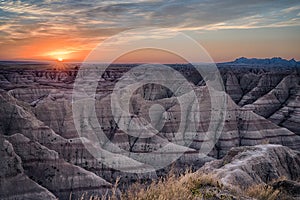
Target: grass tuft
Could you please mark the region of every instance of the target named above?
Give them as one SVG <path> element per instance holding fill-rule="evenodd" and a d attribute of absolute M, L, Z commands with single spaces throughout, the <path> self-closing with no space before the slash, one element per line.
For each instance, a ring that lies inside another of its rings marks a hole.
<path fill-rule="evenodd" d="M 279 197 L 280 191 L 278 190 L 274 190 L 272 187 L 265 184 L 260 184 L 251 187 L 246 190 L 245 194 L 250 197 L 254 198 L 258 200 L 277 200 Z"/>

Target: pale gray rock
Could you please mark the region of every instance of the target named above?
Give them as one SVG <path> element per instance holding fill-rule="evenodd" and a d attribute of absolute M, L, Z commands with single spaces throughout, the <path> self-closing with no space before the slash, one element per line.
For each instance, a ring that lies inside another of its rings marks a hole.
<path fill-rule="evenodd" d="M 239 84 L 238 80 L 236 76 L 233 72 L 229 71 L 226 75 L 226 82 L 223 84 L 225 85 L 227 94 L 229 94 L 231 97 L 233 101 L 238 102 L 241 98 L 243 94 L 241 87 Z"/>
<path fill-rule="evenodd" d="M 225 157 L 220 160 L 213 161 L 205 164 L 198 172 L 211 173 L 218 177 L 225 186 L 238 190 L 243 190 L 243 188 L 247 188 L 253 185 L 264 183 L 268 183 L 281 177 L 285 177 L 291 180 L 297 180 L 300 176 L 300 152 L 292 150 L 287 147 L 279 145 L 267 145 L 247 146 L 234 148 L 229 151 Z"/>
<path fill-rule="evenodd" d="M 24 107 L 17 100 L 3 92 L 0 94 L 0 112 L 5 114 L 1 115 L 0 118 L 6 123 L 2 125 L 1 133 L 5 135 L 12 135 L 16 133 L 21 133 L 29 139 L 57 152 L 60 158 L 71 163 L 93 172 L 109 181 L 114 182 L 119 177 L 125 177 L 120 180 L 122 185 L 126 185 L 137 180 L 144 179 L 148 180 L 156 177 L 155 172 L 142 174 L 121 172 L 124 171 L 133 171 L 137 168 L 147 169 L 149 166 L 121 155 L 120 152 L 112 153 L 100 147 L 96 147 L 97 156 L 104 155 L 108 158 L 111 158 L 110 163 L 116 163 L 119 167 L 120 171 L 113 169 L 109 166 L 104 165 L 101 160 L 93 155 L 87 150 L 86 145 L 91 147 L 92 143 L 88 140 L 79 138 L 71 139 L 66 139 L 57 134 L 51 129 L 36 118 L 29 108 Z"/>
<path fill-rule="evenodd" d="M 294 75 L 290 75 L 284 78 L 283 78 L 281 82 L 273 89 L 268 93 L 265 95 L 261 97 L 250 105 L 247 105 L 243 107 L 247 109 L 250 109 L 259 115 L 263 116 L 263 117 L 267 118 L 270 116 L 282 107 L 291 96 L 291 90 L 297 86 L 300 79 L 296 76 Z"/>
<path fill-rule="evenodd" d="M 170 151 L 168 155 L 183 155 L 172 164 L 179 171 L 192 166 L 194 171 L 198 169 L 206 162 L 223 157 L 232 147 L 270 143 L 281 144 L 296 150 L 300 148 L 300 137 L 296 135 L 299 128 L 299 89 L 297 81 L 298 74 L 292 74 L 287 69 L 271 70 L 266 68 L 236 67 L 222 73 L 227 94 L 226 114 L 222 133 L 216 144 L 208 156 L 201 156 L 201 150 L 211 119 L 213 123 L 218 123 L 219 116 L 212 118 L 212 112 L 211 100 L 204 80 L 193 72 L 182 67 L 181 71 L 191 78 L 197 99 L 190 98 L 184 94 L 174 93 L 158 84 L 147 84 L 133 92 L 130 101 L 130 119 L 124 119 L 114 116 L 112 112 L 111 93 L 122 75 L 131 68 L 111 68 L 99 78 L 100 82 L 96 90 L 95 99 L 96 118 L 93 114 L 93 108 L 88 105 L 84 106 L 77 117 L 72 114 L 72 92 L 73 84 L 77 71 L 72 68 L 64 70 L 49 70 L 47 65 L 44 69 L 36 70 L 1 70 L 0 87 L 6 91 L 0 90 L 0 134 L 4 135 L 15 145 L 26 164 L 25 172 L 33 173 L 34 177 L 59 195 L 66 196 L 71 187 L 69 181 L 74 179 L 74 185 L 78 186 L 86 180 L 105 180 L 112 183 L 121 176 L 121 187 L 125 187 L 138 180 L 149 181 L 167 173 L 171 165 L 165 167 L 159 171 L 153 173 L 141 174 L 127 172 L 137 168 L 150 169 L 154 161 L 161 163 L 167 157 L 146 157 L 145 155 L 158 150 L 166 145 Z M 86 148 L 96 145 L 93 139 L 78 134 L 75 128 L 76 123 L 80 124 L 80 130 L 87 133 L 94 127 L 92 122 L 97 118 L 102 128 L 93 128 L 97 132 L 103 131 L 106 137 L 102 145 L 95 147 L 97 155 L 105 155 L 109 161 L 123 167 L 120 171 L 106 165 L 89 152 Z M 197 130 L 196 134 L 192 137 L 185 137 L 185 142 L 191 143 L 184 148 L 176 136 L 182 120 L 187 125 L 195 125 Z M 42 172 L 48 165 L 60 168 L 60 172 L 50 171 L 50 175 L 66 177 L 75 177 L 62 180 L 56 185 L 67 190 L 63 195 L 53 183 L 49 182 Z M 121 121 L 130 127 L 134 122 L 134 118 L 141 121 L 135 125 L 137 133 L 146 133 L 154 135 L 149 138 L 138 138 L 130 135 L 120 127 Z M 197 113 L 192 113 L 192 102 L 198 100 L 200 109 L 198 124 L 193 124 L 195 120 L 182 112 L 178 99 L 183 103 L 183 107 L 190 111 L 185 113 L 195 117 Z M 94 177 L 77 176 L 76 172 L 86 170 Z M 36 173 L 32 172 L 35 165 L 39 168 Z M 49 165 L 43 160 L 47 159 L 52 160 Z M 212 140 L 216 133 L 210 133 Z M 176 91 L 181 91 L 179 83 Z M 36 157 L 42 161 L 32 161 Z M 22 141 L 27 145 L 21 146 Z M 177 145 L 168 145 L 175 142 Z M 112 147 L 113 143 L 118 149 Z M 244 107 L 240 108 L 236 103 Z"/>
<path fill-rule="evenodd" d="M 36 142 L 32 141 L 20 134 L 15 134 L 6 138 L 12 143 L 17 153 L 21 158 L 23 162 L 23 166 L 27 175 L 36 182 L 50 191 L 56 196 L 61 199 L 68 199 L 71 193 L 73 198 L 80 198 L 84 194 L 91 196 L 100 196 L 112 193 L 112 185 L 95 174 L 66 162 L 62 159 L 59 158 L 58 153 L 43 146 Z"/>
<path fill-rule="evenodd" d="M 43 199 L 56 200 L 57 198 L 50 192 L 45 188 L 41 186 L 35 182 L 26 175 L 22 166 L 22 162 L 20 157 L 16 154 L 12 145 L 0 135 L 0 155 L 1 159 L 0 166 L 1 169 L 0 174 L 0 199 L 7 200 L 20 200 L 25 199 L 34 200 Z"/>
<path fill-rule="evenodd" d="M 270 91 L 281 81 L 282 77 L 282 75 L 281 74 L 271 73 L 267 73 L 262 75 L 261 76 L 258 83 L 256 87 L 255 87 L 250 91 L 242 97 L 242 98 L 238 104 L 241 106 L 248 104 L 250 104 L 257 100 L 257 99 Z"/>
<path fill-rule="evenodd" d="M 276 87 L 266 94 L 261 97 L 251 104 L 245 105 L 244 108 L 250 110 L 251 110 L 257 114 L 262 116 L 268 119 L 272 122 L 283 127 L 285 127 L 299 135 L 300 131 L 299 126 L 297 125 L 300 121 L 300 109 L 299 105 L 300 101 L 299 99 L 300 93 L 300 78 L 295 74 L 291 74 L 291 75 L 284 77 L 280 83 Z"/>

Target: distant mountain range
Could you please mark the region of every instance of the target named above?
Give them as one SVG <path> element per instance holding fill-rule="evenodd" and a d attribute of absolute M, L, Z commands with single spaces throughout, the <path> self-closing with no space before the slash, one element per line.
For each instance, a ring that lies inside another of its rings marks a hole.
<path fill-rule="evenodd" d="M 280 57 L 268 58 L 263 59 L 253 58 L 249 58 L 241 57 L 230 63 L 237 64 L 249 64 L 254 65 L 252 64 L 263 65 L 273 64 L 277 65 L 292 66 L 300 65 L 300 62 L 297 62 L 295 59 L 287 60 Z"/>

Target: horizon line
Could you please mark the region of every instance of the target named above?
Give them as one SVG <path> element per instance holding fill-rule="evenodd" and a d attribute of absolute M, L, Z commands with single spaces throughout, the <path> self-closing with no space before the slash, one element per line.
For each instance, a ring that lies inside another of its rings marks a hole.
<path fill-rule="evenodd" d="M 288 61 L 295 60 L 296 62 L 300 62 L 294 58 L 290 59 L 287 59 L 279 56 L 259 58 L 255 57 L 249 57 L 241 56 L 232 60 L 216 62 L 191 62 L 187 63 L 187 62 L 182 63 L 178 62 L 163 63 L 159 62 L 150 62 L 152 63 L 146 62 L 120 62 L 112 63 L 100 62 L 94 61 L 96 62 L 90 61 L 92 62 L 79 61 L 75 61 L 69 60 L 71 61 L 65 60 L 67 61 L 48 60 L 44 60 L 40 59 L 41 60 L 35 59 L 4 59 L 0 59 L 0 62 L 26 62 L 31 63 L 29 62 L 35 63 L 33 62 L 44 63 L 67 63 L 65 64 L 71 63 L 75 63 L 73 64 L 79 63 L 102 64 L 205 64 L 203 63 L 210 64 L 214 63 L 217 64 L 230 63 L 235 61 L 236 60 L 242 58 L 249 59 L 256 59 L 261 60 L 278 58 L 284 60 Z"/>

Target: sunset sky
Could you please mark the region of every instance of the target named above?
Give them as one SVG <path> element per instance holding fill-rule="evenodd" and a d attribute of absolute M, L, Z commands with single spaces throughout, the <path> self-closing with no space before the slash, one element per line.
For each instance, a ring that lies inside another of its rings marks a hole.
<path fill-rule="evenodd" d="M 181 31 L 201 44 L 216 62 L 229 61 L 241 56 L 262 58 L 279 56 L 288 59 L 294 58 L 300 61 L 300 0 L 253 0 L 249 1 L 231 0 L 184 0 L 151 0 L 127 0 L 121 1 L 111 0 L 107 1 L 89 0 L 82 1 L 68 0 L 38 0 L 18 1 L 0 0 L 0 60 L 21 60 L 25 59 L 36 60 L 56 60 L 60 58 L 67 61 L 82 61 L 94 47 L 106 39 L 121 32 L 136 28 L 153 27 L 167 28 L 171 31 Z M 177 42 L 183 46 L 188 51 L 189 47 L 182 41 Z M 127 62 L 135 61 L 132 55 Z"/>

